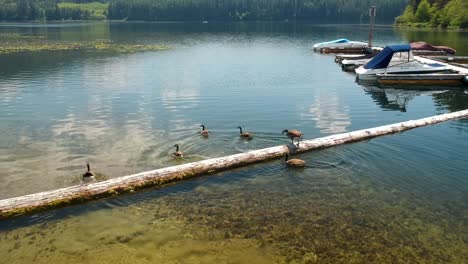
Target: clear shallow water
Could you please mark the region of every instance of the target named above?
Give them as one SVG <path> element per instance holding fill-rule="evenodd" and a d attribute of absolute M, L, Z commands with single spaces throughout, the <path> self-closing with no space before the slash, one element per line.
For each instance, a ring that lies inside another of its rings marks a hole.
<path fill-rule="evenodd" d="M 47 41 L 81 41 L 103 39 L 129 43 L 168 44 L 176 48 L 169 51 L 126 54 L 67 52 L 3 55 L 0 64 L 0 199 L 77 184 L 86 162 L 109 178 L 136 172 L 287 143 L 280 133 L 284 128 L 295 128 L 304 132 L 306 139 L 418 118 L 468 108 L 468 94 L 463 90 L 410 91 L 360 86 L 354 82 L 355 75 L 341 71 L 330 56 L 313 53 L 309 50 L 313 43 L 341 37 L 363 40 L 367 37 L 367 27 L 295 24 L 116 24 L 17 25 L 0 24 L 0 33 L 14 33 L 44 36 Z M 259 262 L 338 263 L 386 262 L 463 263 L 467 260 L 468 181 L 466 159 L 468 148 L 466 120 L 459 120 L 390 136 L 300 155 L 310 166 L 303 170 L 287 170 L 281 160 L 181 183 L 175 186 L 1 222 L 0 252 L 6 252 L 4 261 L 68 262 L 119 261 L 143 263 L 166 262 Z M 375 35 L 377 45 L 404 42 L 415 38 L 455 47 L 460 55 L 466 55 L 467 33 L 408 31 L 379 27 Z M 237 139 L 238 125 L 256 134 L 254 140 L 244 141 Z M 179 143 L 187 156 L 182 162 L 170 158 L 175 143 Z M 202 122 L 213 132 L 210 140 L 201 139 L 197 133 Z"/>

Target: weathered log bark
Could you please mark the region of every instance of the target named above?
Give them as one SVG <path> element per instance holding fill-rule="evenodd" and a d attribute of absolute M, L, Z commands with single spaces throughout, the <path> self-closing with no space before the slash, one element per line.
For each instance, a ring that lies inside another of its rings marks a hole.
<path fill-rule="evenodd" d="M 468 117 L 468 110 L 465 110 L 431 117 L 361 130 L 302 141 L 299 147 L 291 145 L 283 145 L 217 158 L 149 171 L 90 184 L 75 186 L 12 198 L 0 200 L 0 220 L 46 209 L 79 203 L 100 198 L 129 192 L 151 186 L 157 186 L 176 181 L 197 176 L 206 175 L 233 168 L 269 160 L 284 156 L 285 153 L 295 154 L 333 146 L 400 132 L 411 129 L 455 119 Z"/>

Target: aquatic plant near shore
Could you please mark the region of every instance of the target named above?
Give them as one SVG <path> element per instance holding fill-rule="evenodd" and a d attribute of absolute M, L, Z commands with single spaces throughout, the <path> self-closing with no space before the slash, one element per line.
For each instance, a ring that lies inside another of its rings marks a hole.
<path fill-rule="evenodd" d="M 159 51 L 171 49 L 173 48 L 165 45 L 143 44 L 119 44 L 108 41 L 104 41 L 81 42 L 27 42 L 8 42 L 0 45 L 0 55 L 27 52 L 57 51 L 74 51 L 78 50 L 87 51 L 99 51 L 123 53 L 128 53 L 148 51 Z"/>
<path fill-rule="evenodd" d="M 20 39 L 23 40 L 28 40 L 41 39 L 45 38 L 45 36 L 39 35 L 23 35 L 16 33 L 0 33 L 0 41 L 1 39 L 16 40 Z"/>

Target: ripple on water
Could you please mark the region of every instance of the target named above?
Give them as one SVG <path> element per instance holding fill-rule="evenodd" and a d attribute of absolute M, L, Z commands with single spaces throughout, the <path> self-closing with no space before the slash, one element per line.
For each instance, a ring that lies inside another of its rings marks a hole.
<path fill-rule="evenodd" d="M 8 252 L 7 259 L 21 257 L 26 260 L 34 259 L 38 262 L 66 260 L 71 263 L 86 260 L 112 261 L 116 255 L 114 250 L 125 251 L 129 262 L 145 262 L 150 261 L 175 262 L 189 259 L 197 262 L 212 261 L 215 255 L 217 261 L 235 260 L 241 263 L 255 259 L 259 262 L 289 263 L 293 261 L 328 263 L 336 263 L 344 259 L 359 262 L 372 259 L 380 263 L 391 262 L 395 258 L 411 261 L 437 262 L 441 259 L 456 263 L 467 258 L 461 253 L 466 246 L 460 239 L 464 227 L 456 216 L 442 209 L 434 210 L 430 202 L 422 195 L 412 197 L 404 186 L 372 180 L 385 175 L 375 175 L 368 162 L 374 155 L 383 155 L 362 143 L 349 145 L 300 155 L 310 165 L 302 170 L 291 170 L 284 165 L 284 161 L 275 161 L 208 177 L 204 177 L 184 182 L 175 186 L 154 190 L 66 209 L 27 217 L 27 225 L 0 233 L 2 251 Z M 398 151 L 400 146 L 379 139 L 370 141 L 387 154 L 384 158 L 388 163 L 397 162 L 402 153 Z M 386 162 L 371 165 L 385 168 Z M 47 245 L 48 250 L 39 250 L 41 245 Z M 241 251 L 244 258 L 236 259 Z M 386 176 L 395 179 L 393 173 Z M 417 183 L 407 182 L 410 187 Z M 14 237 L 23 237 L 19 242 Z M 397 137 L 406 137 L 406 133 Z"/>

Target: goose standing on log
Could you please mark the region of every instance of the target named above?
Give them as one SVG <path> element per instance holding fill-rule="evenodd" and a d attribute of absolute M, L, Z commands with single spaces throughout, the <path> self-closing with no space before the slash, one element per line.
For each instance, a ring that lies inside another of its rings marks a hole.
<path fill-rule="evenodd" d="M 285 154 L 285 159 L 287 166 L 294 167 L 304 167 L 306 163 L 304 160 L 298 159 L 289 159 L 289 155 L 287 154 Z"/>
<path fill-rule="evenodd" d="M 90 165 L 91 164 L 87 163 L 87 173 L 86 171 L 83 175 L 83 180 L 85 183 L 96 182 L 94 171 L 93 173 L 90 169 Z"/>
<path fill-rule="evenodd" d="M 202 129 L 200 132 L 201 135 L 205 137 L 208 137 L 209 136 L 209 132 L 205 127 L 203 124 L 200 126 Z"/>
<path fill-rule="evenodd" d="M 176 147 L 176 151 L 172 154 L 174 158 L 175 157 L 179 158 L 183 157 L 183 153 L 180 151 L 179 150 L 179 146 L 180 145 L 176 144 L 173 146 Z"/>
<path fill-rule="evenodd" d="M 286 129 L 282 131 L 282 134 L 286 133 L 287 136 L 292 140 L 292 144 L 294 144 L 294 138 L 297 138 L 298 144 L 299 147 L 299 143 L 301 137 L 302 139 L 303 133 L 297 130 L 288 130 Z"/>
<path fill-rule="evenodd" d="M 240 137 L 246 139 L 250 139 L 248 140 L 252 139 L 253 135 L 251 133 L 247 132 L 243 132 L 242 127 L 240 126 L 237 127 L 240 129 Z"/>

